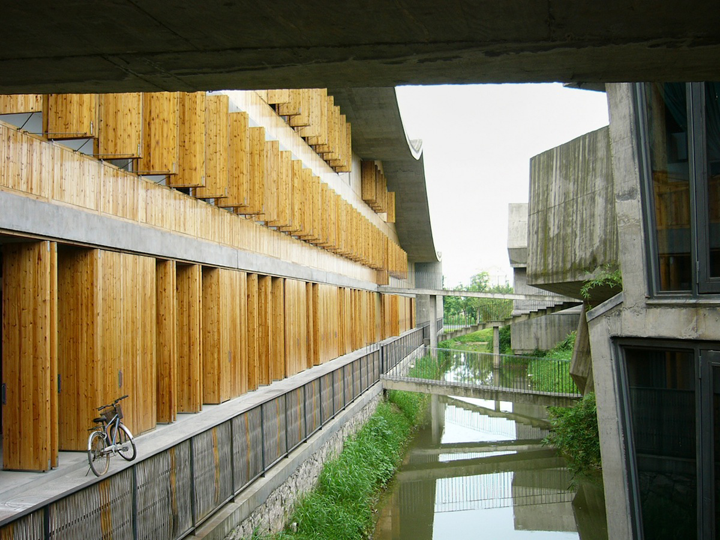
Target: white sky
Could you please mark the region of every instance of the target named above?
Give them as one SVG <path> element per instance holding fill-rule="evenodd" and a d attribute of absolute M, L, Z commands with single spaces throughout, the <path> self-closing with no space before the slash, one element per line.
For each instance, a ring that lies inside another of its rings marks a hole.
<path fill-rule="evenodd" d="M 428 194 L 436 249 L 441 252 L 446 286 L 451 287 L 460 283 L 469 284 L 471 275 L 487 270 L 494 280 L 513 282 L 507 254 L 508 204 L 512 202 L 527 202 L 529 193 L 529 161 L 531 157 L 608 124 L 607 102 L 605 93 L 564 88 L 560 84 L 408 86 L 396 89 L 406 132 L 410 139 L 422 139 Z"/>

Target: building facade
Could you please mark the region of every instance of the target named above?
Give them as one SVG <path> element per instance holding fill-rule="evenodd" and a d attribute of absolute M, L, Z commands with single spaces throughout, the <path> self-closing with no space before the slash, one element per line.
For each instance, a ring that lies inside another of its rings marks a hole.
<path fill-rule="evenodd" d="M 210 93 L 174 93 L 14 95 L 0 98 L 0 221 L 2 324 L 2 452 L 4 469 L 45 471 L 57 466 L 60 450 L 84 450 L 96 407 L 127 393 L 125 421 L 135 435 L 176 420 L 178 414 L 199 412 L 205 404 L 218 404 L 415 327 L 415 299 L 378 292 L 378 285 L 408 283 L 415 263 L 438 261 L 403 248 L 394 222 L 413 217 L 396 213 L 396 192 L 379 156 L 358 154 L 352 140 L 363 137 L 361 110 L 350 118 L 324 89 Z M 421 161 L 404 139 L 405 150 L 385 159 L 412 162 L 410 177 L 425 191 Z M 384 99 L 387 125 L 400 120 L 393 90 L 379 89 L 375 97 Z M 414 216 L 429 229 L 429 215 Z"/>

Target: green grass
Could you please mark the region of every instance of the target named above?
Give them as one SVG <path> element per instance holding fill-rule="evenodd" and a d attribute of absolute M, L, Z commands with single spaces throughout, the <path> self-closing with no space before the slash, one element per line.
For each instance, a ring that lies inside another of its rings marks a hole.
<path fill-rule="evenodd" d="M 493 329 L 489 328 L 461 336 L 452 339 L 439 342 L 438 347 L 442 349 L 463 350 L 478 352 L 487 352 L 487 347 L 486 343 L 492 343 L 492 337 Z"/>
<path fill-rule="evenodd" d="M 382 491 L 394 474 L 415 426 L 421 421 L 427 408 L 427 396 L 402 392 L 393 391 L 388 393 L 388 401 L 379 405 L 375 413 L 354 437 L 347 441 L 342 452 L 338 457 L 327 462 L 319 478 L 317 487 L 303 498 L 290 518 L 289 523 L 293 524 L 294 531 L 285 531 L 271 538 L 286 540 L 330 539 L 345 540 L 366 538 L 373 526 L 373 507 Z M 253 538 L 260 538 L 254 533 Z"/>

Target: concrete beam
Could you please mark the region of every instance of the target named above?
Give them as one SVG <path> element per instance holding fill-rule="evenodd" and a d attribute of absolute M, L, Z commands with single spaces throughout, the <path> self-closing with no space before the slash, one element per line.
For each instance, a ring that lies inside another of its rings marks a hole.
<path fill-rule="evenodd" d="M 398 288 L 400 287 L 379 286 L 378 291 L 391 294 L 400 294 L 448 296 L 464 297 L 483 298 L 503 300 L 531 300 L 546 301 L 569 302 L 578 303 L 578 300 L 569 297 L 527 294 L 499 293 L 480 292 L 470 291 L 457 291 L 440 289 Z"/>
<path fill-rule="evenodd" d="M 573 405 L 578 400 L 580 396 L 523 392 L 486 387 L 476 387 L 464 386 L 441 381 L 419 381 L 397 380 L 382 376 L 383 389 L 424 393 L 433 395 L 466 397 L 492 400 L 497 401 L 511 401 L 515 403 L 521 403 L 546 406 L 561 406 L 568 407 Z"/>
<path fill-rule="evenodd" d="M 37 0 L 11 3 L 3 8 L 3 38 L 0 50 L 0 88 L 3 93 L 90 92 L 176 90 L 187 91 L 234 88 L 333 87 L 390 86 L 405 84 L 565 81 L 594 82 L 657 80 L 715 80 L 720 72 L 720 10 L 706 0 L 656 0 L 588 2 L 569 0 L 446 1 L 420 0 L 413 2 L 337 2 L 314 0 L 300 4 L 291 0 L 266 3 L 218 0 L 181 4 L 160 0 L 120 0 L 101 2 Z"/>

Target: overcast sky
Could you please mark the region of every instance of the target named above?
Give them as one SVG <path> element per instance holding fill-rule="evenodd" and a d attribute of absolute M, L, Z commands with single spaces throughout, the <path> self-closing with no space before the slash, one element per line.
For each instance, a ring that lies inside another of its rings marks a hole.
<path fill-rule="evenodd" d="M 472 275 L 485 270 L 496 280 L 513 282 L 507 254 L 508 203 L 527 202 L 529 191 L 529 161 L 531 157 L 608 124 L 607 102 L 605 93 L 564 88 L 560 84 L 526 85 L 502 85 L 410 86 L 397 88 L 400 109 L 408 138 L 422 140 L 430 209 L 436 249 L 441 252 L 446 285 L 468 284 Z"/>

